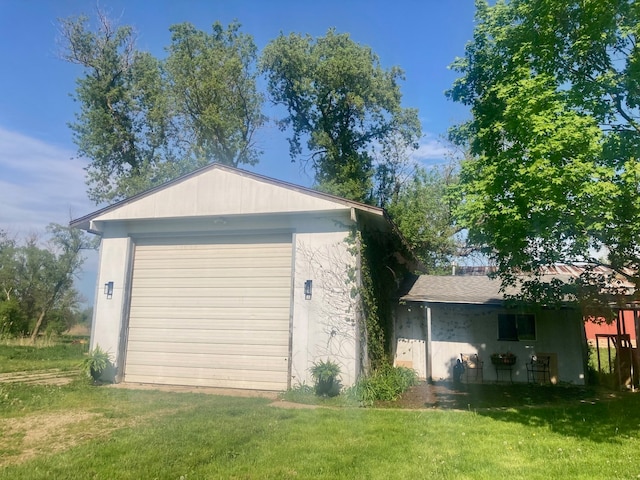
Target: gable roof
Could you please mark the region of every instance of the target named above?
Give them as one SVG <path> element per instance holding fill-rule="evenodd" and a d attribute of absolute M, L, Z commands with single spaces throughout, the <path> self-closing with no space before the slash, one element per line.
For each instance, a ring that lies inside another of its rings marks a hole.
<path fill-rule="evenodd" d="M 387 230 L 393 230 L 399 234 L 383 209 L 357 202 L 217 163 L 213 163 L 168 182 L 71 221 L 69 226 L 91 231 L 96 231 L 96 222 L 120 220 L 230 215 L 342 210 L 355 209 Z"/>

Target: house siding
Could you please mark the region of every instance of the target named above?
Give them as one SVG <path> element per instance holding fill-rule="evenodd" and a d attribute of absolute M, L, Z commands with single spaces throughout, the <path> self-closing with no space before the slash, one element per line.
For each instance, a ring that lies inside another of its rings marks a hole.
<path fill-rule="evenodd" d="M 421 364 L 414 366 L 420 376 L 428 376 L 428 369 L 433 380 L 451 380 L 453 366 L 462 353 L 478 353 L 484 363 L 483 374 L 485 381 L 496 381 L 496 372 L 490 360 L 490 354 L 510 351 L 519 358 L 511 373 L 514 382 L 527 382 L 526 363 L 533 354 L 550 354 L 554 359 L 556 381 L 584 385 L 584 352 L 581 315 L 571 309 L 549 310 L 541 309 L 536 312 L 536 340 L 518 341 L 498 341 L 498 315 L 502 313 L 513 313 L 499 306 L 448 304 L 431 304 L 419 302 L 410 302 L 397 308 L 396 351 L 396 364 L 402 364 L 409 354 L 414 358 L 426 357 L 426 365 Z M 425 323 L 429 316 L 431 320 L 431 338 L 421 337 L 421 332 L 426 330 Z M 431 345 L 431 352 L 426 346 Z"/>

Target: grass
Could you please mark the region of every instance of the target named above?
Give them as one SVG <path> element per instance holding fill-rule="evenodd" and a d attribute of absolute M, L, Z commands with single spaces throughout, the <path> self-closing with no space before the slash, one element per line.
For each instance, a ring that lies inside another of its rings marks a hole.
<path fill-rule="evenodd" d="M 84 355 L 88 349 L 88 344 L 75 339 L 67 338 L 56 341 L 45 339 L 39 340 L 34 346 L 26 339 L 4 340 L 0 345 L 0 373 L 40 370 L 55 368 L 66 370 L 77 369 L 82 361 Z"/>
<path fill-rule="evenodd" d="M 198 393 L 180 393 L 91 386 L 85 379 L 63 386 L 0 384 L 0 478 L 23 479 L 217 479 L 358 478 L 375 479 L 415 478 L 458 479 L 639 478 L 640 469 L 635 461 L 640 444 L 640 395 L 625 392 L 580 398 L 565 397 L 562 402 L 500 408 L 495 405 L 464 410 L 327 407 L 297 409 L 275 408 L 268 399 L 223 397 Z M 480 385 L 475 395 L 489 393 Z"/>
<path fill-rule="evenodd" d="M 141 391 L 89 386 L 85 381 L 62 387 L 14 386 L 0 391 L 0 478 L 25 479 L 55 478 L 60 479 L 108 478 L 113 479 L 157 478 L 161 479 L 238 478 L 250 479 L 277 478 L 366 478 L 509 479 L 588 478 L 637 478 L 640 469 L 634 461 L 640 442 L 637 437 L 640 421 L 640 398 L 630 393 L 614 400 L 534 408 L 489 409 L 482 411 L 411 410 L 340 408 L 291 409 L 273 408 L 266 399 L 225 397 L 202 394 Z M 39 427 L 44 433 L 37 435 L 37 455 L 28 454 L 34 445 L 29 438 Z M 39 423 L 58 419 L 54 431 Z"/>

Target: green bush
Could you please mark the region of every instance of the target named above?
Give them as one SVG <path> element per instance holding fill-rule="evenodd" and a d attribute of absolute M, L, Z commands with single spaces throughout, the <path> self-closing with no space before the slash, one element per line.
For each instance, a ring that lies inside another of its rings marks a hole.
<path fill-rule="evenodd" d="M 101 378 L 102 374 L 112 367 L 111 356 L 109 353 L 101 349 L 98 344 L 88 355 L 88 357 L 84 359 L 82 367 L 84 372 L 95 381 L 97 381 Z"/>
<path fill-rule="evenodd" d="M 340 393 L 341 385 L 337 377 L 340 375 L 341 371 L 340 366 L 336 363 L 329 360 L 325 361 L 321 360 L 318 362 L 314 363 L 310 370 L 312 376 L 315 382 L 315 390 L 317 395 L 322 396 L 336 396 Z"/>
<path fill-rule="evenodd" d="M 410 387 L 418 383 L 417 373 L 414 370 L 404 367 L 383 366 L 368 376 L 360 378 L 357 383 L 345 393 L 350 396 L 362 404 L 366 405 L 370 405 L 377 401 L 393 401 L 397 399 Z"/>
<path fill-rule="evenodd" d="M 13 299 L 12 300 L 0 301 L 0 338 L 5 337 L 11 338 L 19 336 L 26 335 L 28 331 L 28 322 L 17 300 Z"/>

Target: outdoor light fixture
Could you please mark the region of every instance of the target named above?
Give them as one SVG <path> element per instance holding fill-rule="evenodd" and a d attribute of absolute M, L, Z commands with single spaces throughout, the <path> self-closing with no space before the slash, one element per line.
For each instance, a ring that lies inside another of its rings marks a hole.
<path fill-rule="evenodd" d="M 107 299 L 111 299 L 113 295 L 113 291 L 114 283 L 115 282 L 111 281 L 104 284 L 104 293 L 107 297 Z"/>
<path fill-rule="evenodd" d="M 312 280 L 306 280 L 304 284 L 304 292 L 305 298 L 306 300 L 310 300 L 312 296 Z"/>

